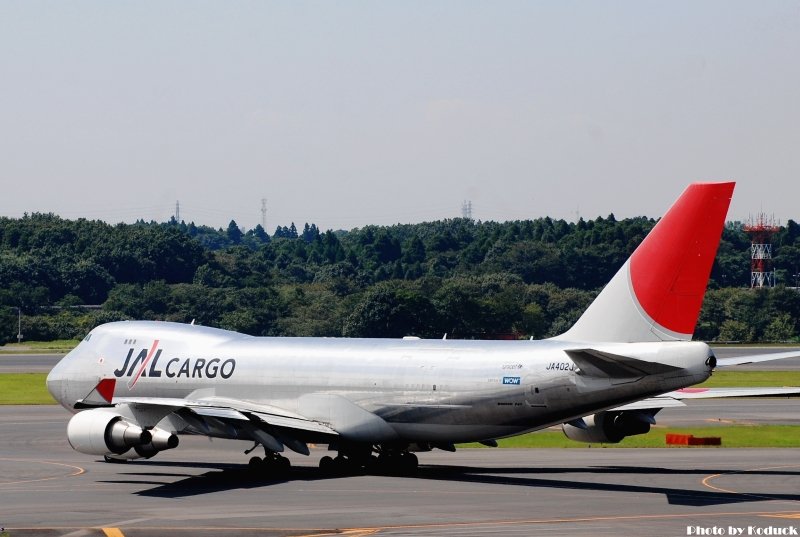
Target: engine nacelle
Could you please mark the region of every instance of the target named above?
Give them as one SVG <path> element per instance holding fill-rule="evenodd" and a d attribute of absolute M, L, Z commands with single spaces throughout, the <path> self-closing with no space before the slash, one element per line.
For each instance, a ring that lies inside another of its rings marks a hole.
<path fill-rule="evenodd" d="M 121 454 L 136 446 L 141 446 L 151 443 L 152 435 L 150 431 L 145 430 L 137 424 L 131 423 L 124 417 L 109 409 L 93 409 L 80 412 L 73 416 L 68 424 L 67 435 L 70 445 L 77 451 L 91 455 Z"/>
<path fill-rule="evenodd" d="M 562 430 L 567 437 L 572 440 L 589 443 L 618 443 L 627 436 L 649 433 L 652 417 L 634 412 L 603 412 L 583 418 L 586 428 L 583 428 L 566 423 L 562 425 Z"/>
<path fill-rule="evenodd" d="M 149 431 L 152 437 L 150 442 L 142 445 L 138 445 L 134 446 L 134 450 L 140 457 L 149 458 L 153 456 L 160 451 L 168 449 L 172 449 L 178 446 L 179 440 L 178 436 L 162 429 L 154 428 Z"/>

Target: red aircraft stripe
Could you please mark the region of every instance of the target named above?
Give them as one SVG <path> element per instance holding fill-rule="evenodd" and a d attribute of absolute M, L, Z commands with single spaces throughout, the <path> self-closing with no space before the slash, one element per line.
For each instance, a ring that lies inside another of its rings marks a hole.
<path fill-rule="evenodd" d="M 153 356 L 159 343 L 159 340 L 155 340 L 147 356 L 140 367 L 135 376 L 129 384 L 129 388 L 133 388 L 145 369 L 145 368 Z"/>

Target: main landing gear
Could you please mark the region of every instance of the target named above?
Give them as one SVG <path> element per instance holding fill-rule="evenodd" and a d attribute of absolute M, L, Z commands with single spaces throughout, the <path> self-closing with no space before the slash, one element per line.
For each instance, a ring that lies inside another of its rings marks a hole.
<path fill-rule="evenodd" d="M 392 475 L 412 475 L 418 470 L 418 459 L 416 455 L 406 450 L 396 449 L 390 449 L 379 446 L 374 450 L 378 453 L 373 455 L 371 446 L 368 450 L 362 449 L 340 450 L 337 457 L 323 456 L 319 464 L 320 470 L 327 475 L 349 475 L 361 473 Z"/>
<path fill-rule="evenodd" d="M 269 453 L 263 458 L 256 456 L 251 457 L 248 463 L 249 468 L 256 473 L 261 474 L 267 474 L 272 475 L 276 474 L 280 475 L 288 473 L 291 468 L 291 464 L 288 458 L 282 456 L 274 453 Z"/>
<path fill-rule="evenodd" d="M 291 463 L 289 459 L 277 453 L 268 450 L 264 447 L 265 457 L 252 456 L 249 460 L 248 465 L 250 470 L 256 475 L 269 476 L 282 476 L 288 474 L 291 469 Z M 261 444 L 256 443 L 251 449 L 245 451 L 245 454 L 249 454 Z"/>

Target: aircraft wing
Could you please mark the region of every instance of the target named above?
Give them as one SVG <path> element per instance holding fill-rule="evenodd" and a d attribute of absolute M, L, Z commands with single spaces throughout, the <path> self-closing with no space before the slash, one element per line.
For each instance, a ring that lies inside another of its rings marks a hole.
<path fill-rule="evenodd" d="M 308 455 L 309 451 L 305 442 L 311 439 L 332 439 L 338 436 L 338 432 L 327 425 L 275 406 L 265 405 L 227 398 L 212 397 L 195 399 L 136 397 L 115 398 L 111 402 L 116 405 L 129 405 L 134 413 L 144 411 L 156 410 L 166 415 L 174 413 L 186 422 L 195 433 L 221 437 L 237 438 L 248 437 L 275 452 L 282 452 L 284 445 L 299 453 Z"/>
<path fill-rule="evenodd" d="M 743 387 L 711 388 L 691 387 L 674 391 L 663 395 L 665 396 L 680 400 L 687 399 L 701 399 L 714 398 L 737 397 L 770 396 L 787 395 L 793 395 L 800 394 L 800 387 Z"/>
<path fill-rule="evenodd" d="M 731 357 L 727 358 L 717 358 L 717 367 L 724 367 L 776 360 L 791 358 L 800 358 L 800 349 L 796 350 L 778 353 L 772 353 L 752 355 Z"/>
<path fill-rule="evenodd" d="M 740 387 L 718 388 L 685 388 L 613 408 L 612 411 L 653 410 L 674 407 L 686 406 L 683 400 L 692 399 L 702 399 L 736 397 L 756 397 L 790 395 L 800 395 L 800 387 Z"/>
<path fill-rule="evenodd" d="M 789 395 L 800 395 L 800 387 L 735 387 L 713 388 L 689 387 L 631 403 L 610 410 L 614 411 L 653 410 L 670 407 L 685 406 L 682 400 L 693 399 L 702 399 L 736 397 L 755 397 Z M 786 352 L 761 354 L 723 358 L 718 358 L 716 368 L 792 358 L 800 358 L 800 349 Z M 575 360 L 574 352 L 567 351 L 569 355 Z M 586 357 L 588 351 L 577 351 Z"/>

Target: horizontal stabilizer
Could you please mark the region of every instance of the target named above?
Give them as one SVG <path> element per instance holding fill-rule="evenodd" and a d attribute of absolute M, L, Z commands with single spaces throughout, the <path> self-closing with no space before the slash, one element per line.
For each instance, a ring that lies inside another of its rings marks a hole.
<path fill-rule="evenodd" d="M 589 348 L 564 351 L 578 367 L 583 375 L 621 379 L 637 378 L 649 375 L 667 373 L 679 370 L 681 368 L 658 362 L 652 362 Z"/>

